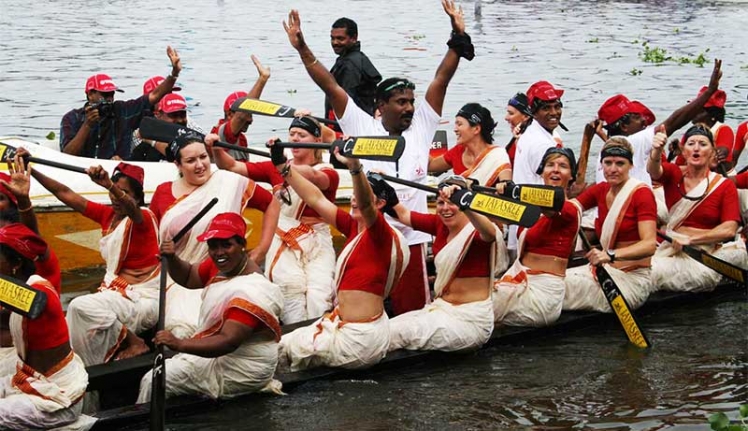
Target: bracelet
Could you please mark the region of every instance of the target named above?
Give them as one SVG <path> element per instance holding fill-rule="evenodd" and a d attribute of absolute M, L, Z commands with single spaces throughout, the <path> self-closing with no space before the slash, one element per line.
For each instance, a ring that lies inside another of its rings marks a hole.
<path fill-rule="evenodd" d="M 318 60 L 315 58 L 313 62 L 308 65 L 306 65 L 304 66 L 308 69 L 312 67 L 313 66 L 318 63 Z"/>
<path fill-rule="evenodd" d="M 175 80 L 177 80 L 179 75 L 174 75 L 170 73 L 167 78 L 171 78 Z"/>
<path fill-rule="evenodd" d="M 158 141 L 154 140 L 150 140 L 150 146 L 155 149 L 156 147 L 156 142 Z"/>
<path fill-rule="evenodd" d="M 362 171 L 362 165 L 361 165 L 356 169 L 349 170 L 350 175 L 352 176 L 360 174 Z"/>
<path fill-rule="evenodd" d="M 33 209 L 33 205 L 30 204 L 29 207 L 23 209 L 19 208 L 18 207 L 18 212 L 21 213 L 27 212 Z"/>
<path fill-rule="evenodd" d="M 284 167 L 281 171 L 280 173 L 283 178 L 285 178 L 290 175 L 291 170 L 291 166 L 290 162 L 287 162 Z"/>

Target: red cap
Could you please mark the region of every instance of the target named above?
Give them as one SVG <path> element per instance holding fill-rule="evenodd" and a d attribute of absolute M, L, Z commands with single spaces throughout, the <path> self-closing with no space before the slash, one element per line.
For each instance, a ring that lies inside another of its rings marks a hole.
<path fill-rule="evenodd" d="M 551 101 L 560 99 L 564 92 L 564 90 L 556 89 L 552 84 L 547 81 L 538 81 L 530 86 L 526 93 L 528 100 L 528 106 L 532 109 L 534 100 L 537 99 L 544 101 Z"/>
<path fill-rule="evenodd" d="M 1 183 L 0 184 L 0 193 L 6 195 L 9 200 L 11 200 L 17 207 L 17 199 L 15 195 Z M 10 175 L 6 174 L 7 173 L 0 172 L 0 180 L 2 180 L 6 182 L 6 183 L 10 183 L 11 179 Z"/>
<path fill-rule="evenodd" d="M 85 92 L 88 93 L 93 90 L 101 92 L 112 92 L 116 91 L 120 92 L 124 92 L 123 90 L 119 89 L 109 75 L 103 74 L 97 74 L 88 78 L 86 82 Z"/>
<path fill-rule="evenodd" d="M 154 76 L 147 80 L 143 85 L 143 94 L 147 94 L 151 92 L 161 84 L 165 79 L 164 77 L 160 76 Z M 174 86 L 171 91 L 180 91 L 182 87 Z"/>
<path fill-rule="evenodd" d="M 244 238 L 246 234 L 246 223 L 242 217 L 242 216 L 234 212 L 229 212 L 216 215 L 211 221 L 205 232 L 197 237 L 198 241 L 204 242 L 214 238 L 221 239 L 228 239 L 237 236 Z"/>
<path fill-rule="evenodd" d="M 606 100 L 598 111 L 598 117 L 609 125 L 614 123 L 626 114 L 631 113 L 641 114 L 648 126 L 654 123 L 656 118 L 652 111 L 639 101 L 632 101 L 622 94 L 618 94 Z"/>
<path fill-rule="evenodd" d="M 232 106 L 234 102 L 240 98 L 247 97 L 248 93 L 241 91 L 236 91 L 227 96 L 224 103 L 224 112 L 226 112 L 230 111 L 231 107 Z"/>
<path fill-rule="evenodd" d="M 181 95 L 173 93 L 169 93 L 164 96 L 160 101 L 158 105 L 158 109 L 162 112 L 167 114 L 187 110 L 187 104 L 185 99 Z"/>
<path fill-rule="evenodd" d="M 719 90 L 715 91 L 705 104 L 703 106 L 704 108 L 715 107 L 719 108 L 724 109 L 727 97 L 725 91 L 717 89 Z M 701 95 L 707 91 L 708 87 L 704 85 L 699 92 L 697 97 Z"/>
<path fill-rule="evenodd" d="M 113 172 L 113 175 L 119 172 L 120 173 L 135 180 L 141 184 L 141 187 L 144 183 L 144 170 L 142 167 L 130 164 L 124 162 L 120 162 L 115 168 Z"/>
<path fill-rule="evenodd" d="M 46 252 L 48 247 L 46 242 L 40 237 L 24 225 L 20 223 L 11 223 L 0 228 L 0 244 L 6 244 L 24 257 L 31 260 L 35 260 Z"/>

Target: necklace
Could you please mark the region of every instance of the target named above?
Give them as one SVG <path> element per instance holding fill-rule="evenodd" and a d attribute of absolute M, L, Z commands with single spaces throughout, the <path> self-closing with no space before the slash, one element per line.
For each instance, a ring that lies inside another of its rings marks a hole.
<path fill-rule="evenodd" d="M 232 277 L 240 275 L 242 275 L 246 269 L 248 264 L 249 259 L 245 254 L 243 266 L 241 268 L 236 274 L 232 275 Z"/>

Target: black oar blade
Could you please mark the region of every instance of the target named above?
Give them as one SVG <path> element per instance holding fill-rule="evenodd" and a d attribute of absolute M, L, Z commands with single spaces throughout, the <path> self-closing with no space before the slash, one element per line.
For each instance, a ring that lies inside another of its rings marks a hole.
<path fill-rule="evenodd" d="M 638 325 L 629 305 L 625 298 L 606 269 L 601 265 L 596 268 L 596 273 L 598 282 L 611 308 L 616 315 L 622 326 L 630 342 L 637 347 L 644 349 L 649 348 L 651 345 L 643 332 Z"/>
<path fill-rule="evenodd" d="M 476 193 L 472 195 L 469 203 L 466 203 L 469 209 L 489 217 L 499 218 L 503 221 L 525 227 L 530 227 L 536 223 L 541 214 L 541 209 L 537 206 L 520 203 L 498 196 L 480 193 Z"/>
<path fill-rule="evenodd" d="M 698 248 L 685 244 L 682 248 L 685 253 L 692 258 L 700 263 L 724 276 L 741 284 L 748 286 L 748 270 L 745 269 L 712 255 Z M 671 237 L 658 230 L 657 235 L 661 238 L 669 242 L 674 241 Z"/>
<path fill-rule="evenodd" d="M 351 138 L 346 141 L 335 141 L 333 145 L 339 147 L 342 154 L 347 157 L 392 162 L 399 160 L 403 153 L 405 148 L 405 139 L 401 136 L 384 137 L 380 136 L 365 136 L 359 137 Z"/>
<path fill-rule="evenodd" d="M 179 136 L 191 131 L 196 133 L 204 139 L 204 135 L 198 132 L 181 125 L 167 122 L 150 117 L 146 117 L 141 120 L 139 131 L 142 138 L 154 140 L 161 142 L 170 143 Z"/>
<path fill-rule="evenodd" d="M 46 293 L 42 291 L 30 286 L 22 281 L 0 275 L 0 305 L 30 319 L 35 319 L 40 316 L 46 307 L 47 299 Z"/>

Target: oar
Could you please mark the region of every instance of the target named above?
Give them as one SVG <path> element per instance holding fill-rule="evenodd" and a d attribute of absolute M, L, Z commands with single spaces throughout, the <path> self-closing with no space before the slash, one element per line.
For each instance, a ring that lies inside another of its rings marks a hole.
<path fill-rule="evenodd" d="M 150 431 L 163 431 L 165 427 L 165 389 L 166 382 L 165 369 L 164 348 L 162 344 L 157 347 L 157 353 L 154 359 L 152 377 L 152 387 L 150 411 Z M 168 271 L 168 261 L 165 256 L 161 256 L 161 266 L 159 300 L 159 313 L 156 331 L 164 330 L 165 324 L 166 287 Z M 211 208 L 217 204 L 219 198 L 215 197 L 186 224 L 173 238 L 174 243 L 178 242 Z"/>
<path fill-rule="evenodd" d="M 526 227 L 529 227 L 535 224 L 541 215 L 541 211 L 537 206 L 521 203 L 498 196 L 465 190 L 459 190 L 451 195 L 451 201 L 462 208 L 467 208 L 478 213 L 491 217 L 499 218 L 504 221 Z M 404 185 L 435 194 L 439 192 L 437 188 L 428 186 L 415 182 L 377 173 L 371 175 L 378 176 L 382 179 L 392 182 Z"/>
<path fill-rule="evenodd" d="M 747 171 L 748 171 L 748 165 L 745 166 L 738 171 L 737 174 L 741 174 Z"/>
<path fill-rule="evenodd" d="M 540 185 L 528 185 L 514 184 L 510 187 L 505 187 L 502 196 L 524 203 L 557 211 L 561 210 L 565 202 L 565 194 L 563 188 L 554 186 Z M 481 186 L 476 184 L 470 186 L 471 190 L 484 193 L 493 194 L 497 194 L 496 188 Z"/>
<path fill-rule="evenodd" d="M 405 139 L 401 136 L 363 136 L 359 137 L 351 137 L 346 140 L 337 140 L 332 143 L 307 143 L 279 142 L 275 144 L 283 148 L 297 148 L 320 149 L 331 150 L 337 147 L 343 156 L 364 159 L 396 162 L 403 154 L 405 147 Z"/>
<path fill-rule="evenodd" d="M 710 254 L 696 247 L 689 245 L 682 245 L 682 250 L 689 256 L 700 263 L 726 277 L 745 285 L 748 278 L 748 271 L 742 268 L 717 257 Z M 658 230 L 657 235 L 661 238 L 672 243 L 673 239 L 668 235 Z"/>
<path fill-rule="evenodd" d="M 627 301 L 613 279 L 608 272 L 604 265 L 598 265 L 595 270 L 598 282 L 608 303 L 618 318 L 630 342 L 637 347 L 645 349 L 651 347 L 651 344 L 637 322 L 632 310 Z M 580 229 L 579 234 L 586 250 L 592 250 L 591 244 Z"/>
<path fill-rule="evenodd" d="M 13 278 L 0 275 L 0 305 L 5 308 L 31 319 L 36 319 L 44 311 L 47 301 L 47 297 L 45 292 L 35 288 L 19 280 Z"/>
<path fill-rule="evenodd" d="M 190 132 L 195 134 L 202 139 L 206 136 L 202 133 L 178 124 L 167 122 L 150 117 L 146 117 L 141 120 L 139 131 L 142 138 L 155 140 L 162 142 L 170 143 L 179 136 Z M 269 158 L 270 154 L 264 151 L 239 146 L 220 141 L 217 141 L 214 146 L 220 147 Z"/>
<path fill-rule="evenodd" d="M 74 172 L 86 174 L 86 169 L 81 167 L 62 163 L 54 161 L 30 156 L 24 157 L 24 162 L 32 162 Z M 17 151 L 16 148 L 2 144 L 0 144 L 0 160 L 6 163 L 12 161 Z"/>
<path fill-rule="evenodd" d="M 296 109 L 291 107 L 275 103 L 246 97 L 237 99 L 230 108 L 234 111 L 244 112 L 248 113 L 281 118 L 293 118 L 296 112 Z M 321 123 L 335 125 L 339 124 L 336 121 L 318 117 L 312 117 Z"/>

